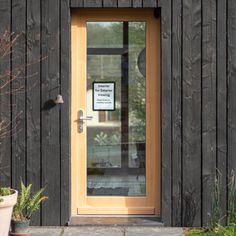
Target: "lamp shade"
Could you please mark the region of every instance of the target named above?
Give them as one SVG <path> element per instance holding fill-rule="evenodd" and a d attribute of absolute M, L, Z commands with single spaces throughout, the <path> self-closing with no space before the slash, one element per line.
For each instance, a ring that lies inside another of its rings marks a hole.
<path fill-rule="evenodd" d="M 55 104 L 63 104 L 64 102 L 62 95 L 58 94 L 60 95 L 57 95 L 56 99 L 54 100 Z"/>

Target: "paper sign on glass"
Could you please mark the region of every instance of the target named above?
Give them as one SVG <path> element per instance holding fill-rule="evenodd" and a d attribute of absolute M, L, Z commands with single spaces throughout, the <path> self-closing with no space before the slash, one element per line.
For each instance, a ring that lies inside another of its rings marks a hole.
<path fill-rule="evenodd" d="M 115 82 L 94 82 L 93 85 L 93 110 L 96 111 L 114 111 L 115 109 Z"/>

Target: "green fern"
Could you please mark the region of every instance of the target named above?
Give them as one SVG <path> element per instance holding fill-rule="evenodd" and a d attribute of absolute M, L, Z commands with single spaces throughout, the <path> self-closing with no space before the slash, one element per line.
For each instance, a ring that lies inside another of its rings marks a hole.
<path fill-rule="evenodd" d="M 34 212 L 38 210 L 40 206 L 41 203 L 47 199 L 47 197 L 45 196 L 41 196 L 41 195 L 45 189 L 46 188 L 43 188 L 39 190 L 34 194 L 31 193 L 32 184 L 30 184 L 27 186 L 26 187 L 21 179 L 20 187 L 21 185 L 21 189 L 18 198 L 17 203 L 14 208 L 13 213 L 13 217 L 12 215 L 13 220 L 18 221 L 22 221 L 29 220 Z"/>
<path fill-rule="evenodd" d="M 23 182 L 22 179 L 20 184 L 21 188 L 21 191 L 18 197 L 17 204 L 16 204 L 14 209 L 13 216 L 14 220 L 26 220 L 26 218 L 23 213 L 23 212 L 25 209 L 30 198 L 31 189 L 32 185 L 31 184 L 26 187 Z"/>
<path fill-rule="evenodd" d="M 38 192 L 35 193 L 35 194 L 29 201 L 27 205 L 27 217 L 30 218 L 34 212 L 38 210 L 40 206 L 40 204 L 44 201 L 48 199 L 49 198 L 45 196 L 41 196 L 42 193 L 44 192 L 45 188 L 40 189 Z"/>

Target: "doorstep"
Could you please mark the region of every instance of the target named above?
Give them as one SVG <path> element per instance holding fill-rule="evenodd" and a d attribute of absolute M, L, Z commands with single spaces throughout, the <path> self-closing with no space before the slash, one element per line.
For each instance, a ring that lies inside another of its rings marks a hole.
<path fill-rule="evenodd" d="M 130 216 L 124 215 L 126 216 L 114 215 L 115 216 L 107 215 L 102 216 L 86 215 L 81 215 L 77 216 L 72 216 L 68 224 L 70 226 L 151 226 L 162 227 L 164 223 L 160 222 L 160 218 L 157 216 L 138 215 Z"/>
<path fill-rule="evenodd" d="M 182 228 L 160 227 L 123 227 L 115 226 L 117 227 L 105 226 L 92 226 L 94 227 L 88 226 L 83 226 L 81 227 L 30 227 L 29 234 L 30 232 L 30 236 L 158 236 L 184 236 L 184 231 Z"/>

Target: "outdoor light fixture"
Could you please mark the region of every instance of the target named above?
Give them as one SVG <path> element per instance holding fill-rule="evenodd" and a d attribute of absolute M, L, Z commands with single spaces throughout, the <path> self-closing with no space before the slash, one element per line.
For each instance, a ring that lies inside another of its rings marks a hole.
<path fill-rule="evenodd" d="M 63 104 L 64 102 L 62 95 L 58 94 L 55 100 L 54 101 L 55 104 Z"/>

